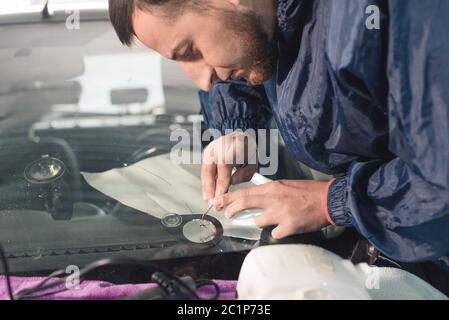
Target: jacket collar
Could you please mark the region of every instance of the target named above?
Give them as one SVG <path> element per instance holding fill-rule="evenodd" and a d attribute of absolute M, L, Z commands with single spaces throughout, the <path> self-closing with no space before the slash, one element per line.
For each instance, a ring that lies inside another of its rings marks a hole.
<path fill-rule="evenodd" d="M 292 39 L 292 37 L 297 37 L 302 30 L 302 26 L 308 14 L 308 7 L 309 9 L 313 1 L 305 0 L 278 0 L 277 16 L 278 20 L 278 25 L 276 37 L 280 40 L 288 41 Z"/>

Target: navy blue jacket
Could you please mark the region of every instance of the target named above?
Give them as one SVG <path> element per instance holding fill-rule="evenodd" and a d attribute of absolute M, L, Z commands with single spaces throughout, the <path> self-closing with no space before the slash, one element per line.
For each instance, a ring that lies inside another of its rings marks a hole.
<path fill-rule="evenodd" d="M 434 261 L 449 271 L 449 15 L 449 0 L 393 0 L 389 1 L 347 0 L 278 0 L 278 30 L 276 36 L 279 57 L 275 74 L 261 89 L 234 82 L 219 82 L 209 94 L 201 93 L 204 116 L 210 128 L 223 129 L 266 128 L 270 119 L 274 117 L 290 153 L 299 161 L 319 171 L 330 174 L 344 174 L 331 185 L 328 197 L 328 205 L 331 216 L 337 225 L 353 226 L 385 255 L 403 262 Z M 381 11 L 380 28 L 370 30 L 364 25 L 367 19 L 366 6 L 376 4 Z"/>

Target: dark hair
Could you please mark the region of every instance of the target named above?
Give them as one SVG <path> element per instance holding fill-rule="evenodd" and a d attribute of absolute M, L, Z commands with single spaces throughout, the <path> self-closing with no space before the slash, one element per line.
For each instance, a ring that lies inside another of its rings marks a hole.
<path fill-rule="evenodd" d="M 149 10 L 156 7 L 160 8 L 165 7 L 163 12 L 161 11 L 165 17 L 175 17 L 183 12 L 187 8 L 205 9 L 209 7 L 208 0 L 109 0 L 109 14 L 111 22 L 120 40 L 124 45 L 131 46 L 135 35 L 132 25 L 132 17 L 136 8 L 143 10 Z"/>

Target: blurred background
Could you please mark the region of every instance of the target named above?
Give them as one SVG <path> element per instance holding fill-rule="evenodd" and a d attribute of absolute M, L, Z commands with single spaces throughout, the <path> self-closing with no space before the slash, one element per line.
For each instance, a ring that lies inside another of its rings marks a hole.
<path fill-rule="evenodd" d="M 62 110 L 94 111 L 106 113 L 129 112 L 136 113 L 159 107 L 164 107 L 171 111 L 199 112 L 199 107 L 196 88 L 184 75 L 175 63 L 169 61 L 137 43 L 134 49 L 125 48 L 120 44 L 108 19 L 107 9 L 108 0 L 14 0 L 0 2 L 0 35 L 2 39 L 0 46 L 0 102 L 3 107 L 16 108 L 25 104 L 20 101 L 31 91 L 34 102 L 39 102 L 38 92 L 50 86 L 57 87 L 65 86 L 65 95 L 49 92 L 55 90 L 44 90 L 47 94 L 54 95 L 53 109 Z"/>

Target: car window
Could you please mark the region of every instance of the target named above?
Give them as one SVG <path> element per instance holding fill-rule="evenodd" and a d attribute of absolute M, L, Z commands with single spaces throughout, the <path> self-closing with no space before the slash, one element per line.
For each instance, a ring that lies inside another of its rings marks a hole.
<path fill-rule="evenodd" d="M 170 160 L 169 153 L 176 141 L 170 141 L 170 135 L 175 129 L 184 128 L 188 133 L 202 124 L 197 91 L 174 64 L 138 44 L 132 49 L 121 46 L 108 20 L 103 1 L 81 1 L 79 27 L 70 20 L 80 1 L 49 1 L 50 16 L 41 13 L 44 1 L 8 1 L 8 7 L 3 0 L 0 12 L 0 126 L 0 240 L 7 253 L 12 272 L 27 273 L 64 268 L 68 265 L 83 265 L 103 257 L 122 256 L 150 260 L 167 260 L 249 250 L 257 242 L 249 237 L 231 237 L 221 221 L 211 216 L 211 224 L 202 229 L 189 222 L 198 219 L 204 210 L 180 201 L 179 193 L 188 200 L 197 197 L 195 187 L 199 180 L 199 166 L 176 167 Z M 140 189 L 152 194 L 143 208 L 130 191 L 138 180 Z M 152 179 L 143 172 L 134 176 L 136 168 L 145 166 L 157 172 L 161 179 Z M 171 202 L 167 195 L 181 208 L 174 213 L 156 201 L 163 198 L 166 204 Z M 160 192 L 165 174 L 176 188 L 167 193 Z M 111 173 L 123 174 L 122 179 L 109 179 Z M 182 172 L 183 178 L 174 178 L 172 172 Z M 160 169 L 152 167 L 156 163 L 160 164 Z"/>

